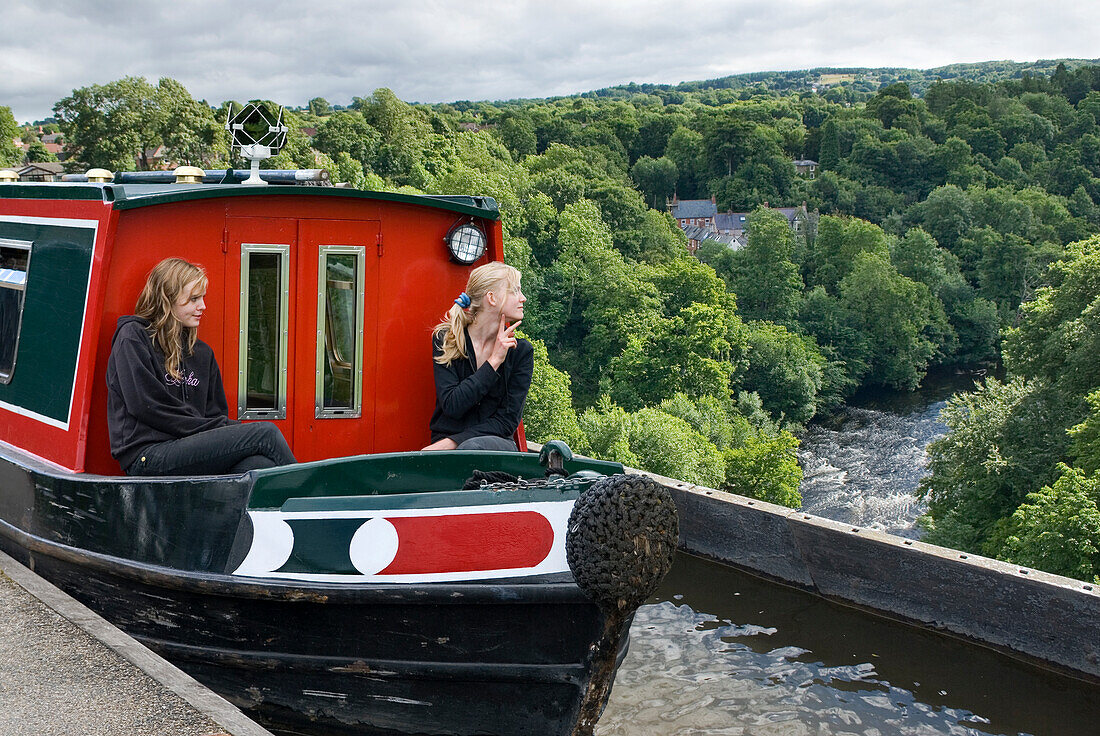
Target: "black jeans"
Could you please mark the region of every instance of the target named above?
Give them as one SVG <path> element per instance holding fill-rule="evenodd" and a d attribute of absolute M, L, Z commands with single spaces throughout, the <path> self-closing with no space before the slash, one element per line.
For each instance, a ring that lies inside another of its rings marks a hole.
<path fill-rule="evenodd" d="M 457 449 L 464 450 L 510 451 L 514 452 L 517 451 L 517 446 L 512 439 L 489 435 L 483 435 L 470 438 L 459 444 Z"/>
<path fill-rule="evenodd" d="M 137 460 L 125 469 L 127 475 L 137 476 L 198 475 L 239 474 L 252 470 L 290 464 L 296 461 L 284 438 L 275 425 L 268 422 L 256 422 L 243 424 L 232 424 L 181 438 L 151 445 L 145 448 Z"/>

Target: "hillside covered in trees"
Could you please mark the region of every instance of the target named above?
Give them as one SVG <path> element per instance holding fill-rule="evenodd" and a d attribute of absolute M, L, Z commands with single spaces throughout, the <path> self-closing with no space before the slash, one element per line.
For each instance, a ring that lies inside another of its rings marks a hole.
<path fill-rule="evenodd" d="M 1100 66 L 1059 64 L 1047 73 L 1008 70 L 996 81 L 891 82 L 863 92 L 844 80 L 795 92 L 774 84 L 693 83 L 666 89 L 632 85 L 568 98 L 410 106 L 383 88 L 337 111 L 320 97 L 290 116 L 291 136 L 271 167 L 327 167 L 336 179 L 361 187 L 415 192 L 489 194 L 501 204 L 508 260 L 522 270 L 529 302 L 523 330 L 537 344 L 536 376 L 524 419 L 534 439 L 561 437 L 583 452 L 766 500 L 798 506 L 797 431 L 814 416 L 837 407 L 861 387 L 915 388 L 930 369 L 1004 362 L 1009 376 L 953 403 L 947 418 L 954 432 L 931 448 L 933 473 L 923 486 L 931 507 L 925 521 L 930 540 L 1088 579 L 1100 574 L 1100 479 L 1096 437 L 1100 423 L 1100 321 Z M 175 162 L 225 166 L 224 110 L 193 99 L 176 81 L 128 79 L 81 89 L 56 104 L 56 121 L 83 167 L 132 168 L 145 149 L 164 144 Z M 752 211 L 747 246 L 737 250 L 709 242 L 692 257 L 682 233 L 663 207 L 674 193 L 682 199 L 715 197 L 719 210 Z M 797 233 L 770 207 L 804 204 L 812 215 Z M 818 160 L 815 179 L 796 176 L 793 159 Z"/>

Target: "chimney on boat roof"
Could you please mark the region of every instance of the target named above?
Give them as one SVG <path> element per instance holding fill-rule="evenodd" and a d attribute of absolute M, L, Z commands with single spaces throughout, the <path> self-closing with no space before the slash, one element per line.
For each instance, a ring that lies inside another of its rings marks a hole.
<path fill-rule="evenodd" d="M 204 169 L 193 166 L 181 165 L 174 169 L 175 178 L 177 184 L 181 184 L 188 183 L 193 184 L 202 183 L 206 173 Z"/>
<path fill-rule="evenodd" d="M 114 178 L 114 174 L 106 169 L 98 168 L 92 168 L 87 171 L 86 176 L 89 183 L 107 183 L 112 182 Z"/>

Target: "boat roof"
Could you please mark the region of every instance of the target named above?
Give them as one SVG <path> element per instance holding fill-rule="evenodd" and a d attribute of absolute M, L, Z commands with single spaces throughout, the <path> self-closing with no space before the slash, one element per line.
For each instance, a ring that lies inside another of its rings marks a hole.
<path fill-rule="evenodd" d="M 357 190 L 352 188 L 292 185 L 247 186 L 239 184 L 178 184 L 174 183 L 154 184 L 126 184 L 71 182 L 27 182 L 21 183 L 0 184 L 0 199 L 92 200 L 110 203 L 113 209 L 122 210 L 169 203 L 216 198 L 264 196 L 315 196 L 375 200 L 426 206 L 494 220 L 500 220 L 499 208 L 494 198 L 486 196 L 448 195 L 420 195 L 391 192 Z"/>

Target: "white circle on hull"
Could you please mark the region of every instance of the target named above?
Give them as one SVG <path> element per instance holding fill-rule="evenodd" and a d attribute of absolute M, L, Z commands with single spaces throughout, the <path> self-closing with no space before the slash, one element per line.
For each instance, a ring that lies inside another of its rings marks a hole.
<path fill-rule="evenodd" d="M 398 534 L 394 525 L 384 518 L 374 518 L 361 525 L 352 537 L 349 550 L 351 562 L 360 573 L 370 576 L 378 574 L 392 563 L 398 551 Z"/>

